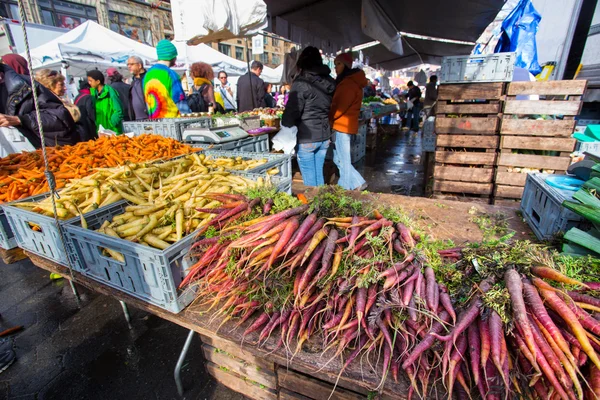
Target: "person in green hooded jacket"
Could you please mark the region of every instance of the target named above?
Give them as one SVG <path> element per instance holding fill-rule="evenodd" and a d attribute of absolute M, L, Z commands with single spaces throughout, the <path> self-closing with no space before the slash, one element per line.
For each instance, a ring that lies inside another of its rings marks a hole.
<path fill-rule="evenodd" d="M 104 77 L 103 73 L 97 70 L 92 70 L 87 72 L 87 78 L 91 88 L 90 92 L 95 102 L 96 116 L 95 122 L 97 130 L 101 124 L 103 128 L 113 131 L 119 134 L 123 133 L 123 124 L 124 116 L 120 99 L 117 91 L 110 86 L 104 84 Z"/>

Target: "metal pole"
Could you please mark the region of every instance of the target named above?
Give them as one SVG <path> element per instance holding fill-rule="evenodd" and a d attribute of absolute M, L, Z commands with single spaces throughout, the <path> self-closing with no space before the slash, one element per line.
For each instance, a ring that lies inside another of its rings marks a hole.
<path fill-rule="evenodd" d="M 256 107 L 255 99 L 253 94 L 252 85 L 252 77 L 253 73 L 251 72 L 250 65 L 250 52 L 248 44 L 248 38 L 246 37 L 245 41 L 246 49 L 246 53 L 247 65 L 249 77 L 250 87 L 250 91 L 252 102 L 253 109 L 257 108 Z M 238 107 L 239 109 L 239 104 Z"/>
<path fill-rule="evenodd" d="M 122 307 L 124 315 L 130 329 L 132 329 L 131 321 L 129 312 L 126 303 L 122 301 L 119 301 Z"/>
<path fill-rule="evenodd" d="M 184 345 L 181 352 L 174 371 L 174 377 L 177 389 L 179 396 L 183 396 L 184 391 L 183 389 L 183 385 L 181 381 L 181 369 L 190 346 L 195 332 L 194 330 L 190 330 L 187 337 Z"/>

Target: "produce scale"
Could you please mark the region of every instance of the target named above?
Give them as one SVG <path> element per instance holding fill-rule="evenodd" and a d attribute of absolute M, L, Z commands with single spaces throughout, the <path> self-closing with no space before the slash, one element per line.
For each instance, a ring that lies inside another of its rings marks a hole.
<path fill-rule="evenodd" d="M 246 138 L 249 136 L 247 132 L 242 129 L 239 125 L 233 125 L 207 128 L 198 124 L 190 124 L 184 131 L 182 135 L 183 142 L 216 143 L 224 143 Z"/>

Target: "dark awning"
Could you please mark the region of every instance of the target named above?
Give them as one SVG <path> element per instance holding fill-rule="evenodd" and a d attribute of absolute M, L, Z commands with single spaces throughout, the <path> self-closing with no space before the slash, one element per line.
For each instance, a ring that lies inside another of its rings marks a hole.
<path fill-rule="evenodd" d="M 274 32 L 291 40 L 306 45 L 314 45 L 328 52 L 334 52 L 343 48 L 352 47 L 378 39 L 363 34 L 361 16 L 362 0 L 265 0 Z M 400 32 L 445 39 L 474 42 L 495 17 L 504 4 L 504 0 L 423 0 L 419 1 L 397 0 L 368 0 L 376 3 L 381 11 L 382 18 L 385 18 Z M 404 54 L 400 55 L 390 52 L 382 46 L 366 49 L 365 53 L 369 56 L 371 66 L 377 63 L 384 69 L 395 69 L 420 63 L 422 58 L 424 63 L 438 63 L 441 57 L 454 55 L 469 54 L 473 46 L 410 38 L 407 41 L 419 52 L 421 58 L 404 42 Z"/>

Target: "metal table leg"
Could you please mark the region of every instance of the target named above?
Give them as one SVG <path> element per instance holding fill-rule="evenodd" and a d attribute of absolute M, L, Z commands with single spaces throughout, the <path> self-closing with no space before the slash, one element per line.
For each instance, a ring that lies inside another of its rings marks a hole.
<path fill-rule="evenodd" d="M 128 308 L 125 302 L 121 301 L 120 301 L 124 314 L 126 320 L 130 329 L 132 329 L 130 317 L 129 313 Z"/>
<path fill-rule="evenodd" d="M 68 279 L 70 280 L 68 280 L 74 295 L 79 306 L 79 304 L 80 298 L 76 288 L 72 280 Z"/>
<path fill-rule="evenodd" d="M 183 397 L 183 391 L 184 393 L 183 386 L 181 380 L 181 369 L 190 346 L 195 332 L 194 330 L 190 330 L 187 337 L 184 345 L 181 352 L 174 371 L 174 376 L 177 389 L 179 395 Z"/>

